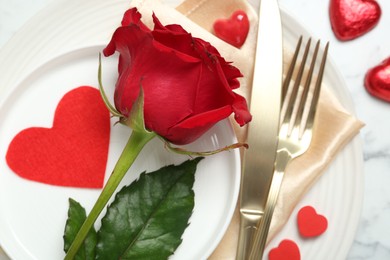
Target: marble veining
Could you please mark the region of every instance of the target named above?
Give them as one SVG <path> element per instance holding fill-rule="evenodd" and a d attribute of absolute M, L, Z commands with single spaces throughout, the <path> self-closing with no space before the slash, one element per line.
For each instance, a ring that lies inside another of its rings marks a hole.
<path fill-rule="evenodd" d="M 358 39 L 348 42 L 340 42 L 334 36 L 330 26 L 328 12 L 329 0 L 279 0 L 280 5 L 300 21 L 315 37 L 331 41 L 330 53 L 337 67 L 343 76 L 354 101 L 357 115 L 366 125 L 361 132 L 364 145 L 364 164 L 365 180 L 364 201 L 360 223 L 352 246 L 349 253 L 348 260 L 379 260 L 390 259 L 390 127 L 390 103 L 383 102 L 372 97 L 366 92 L 363 85 L 364 75 L 368 69 L 390 56 L 390 36 L 389 32 L 390 20 L 390 0 L 377 0 L 382 9 L 382 16 L 378 25 L 371 31 Z M 54 0 L 0 0 L 0 49 L 7 41 L 25 22 L 42 8 Z"/>

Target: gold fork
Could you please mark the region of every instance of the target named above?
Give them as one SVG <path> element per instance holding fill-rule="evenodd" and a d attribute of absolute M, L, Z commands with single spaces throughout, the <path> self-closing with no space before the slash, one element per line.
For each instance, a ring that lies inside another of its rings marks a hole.
<path fill-rule="evenodd" d="M 301 82 L 304 77 L 305 66 L 308 56 L 311 43 L 311 39 L 308 40 L 294 83 L 292 80 L 303 37 L 300 37 L 293 57 L 283 84 L 283 91 L 282 89 L 283 100 L 281 114 L 281 122 L 278 139 L 279 139 L 273 177 L 269 192 L 263 217 L 260 221 L 258 227 L 252 246 L 251 254 L 249 259 L 257 260 L 262 258 L 271 221 L 286 167 L 291 160 L 303 154 L 309 147 L 312 137 L 315 118 L 325 66 L 329 43 L 327 43 L 323 52 L 322 60 L 317 75 L 317 79 L 313 87 L 311 83 L 314 74 L 314 70 L 319 50 L 320 41 L 317 41 L 305 82 L 303 86 L 303 90 L 300 90 Z M 310 88 L 314 88 L 311 93 Z"/>

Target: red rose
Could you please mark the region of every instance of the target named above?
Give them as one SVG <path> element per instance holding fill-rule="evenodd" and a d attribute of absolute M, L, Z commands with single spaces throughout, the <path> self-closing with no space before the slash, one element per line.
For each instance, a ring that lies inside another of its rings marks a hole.
<path fill-rule="evenodd" d="M 154 14 L 153 17 L 155 25 L 153 31 L 140 21 L 141 15 L 134 7 L 126 12 L 122 21 L 122 26 L 116 30 L 109 44 L 104 50 L 104 56 L 111 56 L 116 50 L 120 53 L 118 69 L 119 77 L 116 86 L 114 98 L 117 110 L 127 118 L 134 102 L 138 97 L 141 86 L 144 92 L 144 113 L 145 127 L 175 144 L 187 144 L 198 138 L 217 122 L 234 113 L 236 121 L 242 126 L 251 120 L 251 116 L 248 110 L 246 100 L 231 90 L 239 87 L 238 77 L 242 76 L 239 70 L 221 57 L 218 51 L 209 43 L 201 39 L 193 37 L 177 24 L 163 26 Z"/>

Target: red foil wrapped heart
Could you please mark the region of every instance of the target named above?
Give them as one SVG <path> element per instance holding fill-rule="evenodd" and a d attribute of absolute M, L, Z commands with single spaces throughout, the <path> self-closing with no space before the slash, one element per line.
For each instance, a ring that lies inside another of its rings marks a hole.
<path fill-rule="evenodd" d="M 364 84 L 367 91 L 373 96 L 388 102 L 390 102 L 390 57 L 389 57 L 383 61 L 378 65 L 368 70 L 365 76 Z"/>
<path fill-rule="evenodd" d="M 249 20 L 247 14 L 241 10 L 237 10 L 232 14 L 230 18 L 226 19 L 217 19 L 213 25 L 214 32 L 216 36 L 228 43 L 238 48 L 239 48 L 244 44 L 248 34 L 249 30 Z"/>
<path fill-rule="evenodd" d="M 381 14 L 381 9 L 379 5 L 376 1 L 372 0 L 331 0 L 329 12 L 332 29 L 338 39 L 344 41 L 351 40 L 356 38 L 366 33 L 375 27 L 379 21 Z"/>

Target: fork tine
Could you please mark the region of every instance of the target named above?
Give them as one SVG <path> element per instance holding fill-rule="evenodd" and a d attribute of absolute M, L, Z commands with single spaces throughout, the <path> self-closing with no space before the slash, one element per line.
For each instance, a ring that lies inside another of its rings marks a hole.
<path fill-rule="evenodd" d="M 316 44 L 309 70 L 306 79 L 301 96 L 301 97 L 297 111 L 296 116 L 295 123 L 295 127 L 299 128 L 300 124 L 301 124 L 305 106 L 306 106 L 308 95 L 310 88 L 315 65 L 318 53 L 320 43 L 319 39 Z"/>
<path fill-rule="evenodd" d="M 292 126 L 293 126 L 295 118 L 292 117 L 295 105 L 295 101 L 297 100 L 297 97 L 305 67 L 306 62 L 310 47 L 311 43 L 311 38 L 308 39 L 305 49 L 300 66 L 299 65 L 298 73 L 295 79 L 295 81 L 292 88 L 291 94 L 288 100 L 286 100 L 287 104 L 287 106 L 284 113 L 284 117 L 282 120 L 283 123 L 287 123 L 290 122 L 290 126 Z M 291 134 L 292 128 L 290 127 L 288 130 L 288 135 L 290 135 Z"/>
<path fill-rule="evenodd" d="M 301 35 L 297 43 L 293 57 L 289 65 L 288 71 L 283 81 L 282 90 L 281 108 L 280 121 L 280 125 L 282 125 L 285 120 L 288 103 L 291 98 L 287 99 L 287 94 L 289 91 L 294 70 L 295 70 L 296 63 L 300 50 L 300 49 L 302 42 L 303 37 Z"/>
<path fill-rule="evenodd" d="M 318 103 L 319 99 L 321 86 L 325 68 L 325 65 L 327 57 L 329 45 L 329 42 L 327 42 L 323 54 L 322 59 L 319 70 L 315 86 L 312 99 L 308 116 L 306 122 L 305 128 L 310 128 L 313 126 Z"/>
<path fill-rule="evenodd" d="M 288 71 L 285 77 L 282 88 L 282 93 L 283 103 L 286 96 L 288 88 L 290 84 L 290 83 L 297 59 L 298 55 L 299 54 L 303 36 L 300 36 L 292 59 L 289 66 Z"/>

